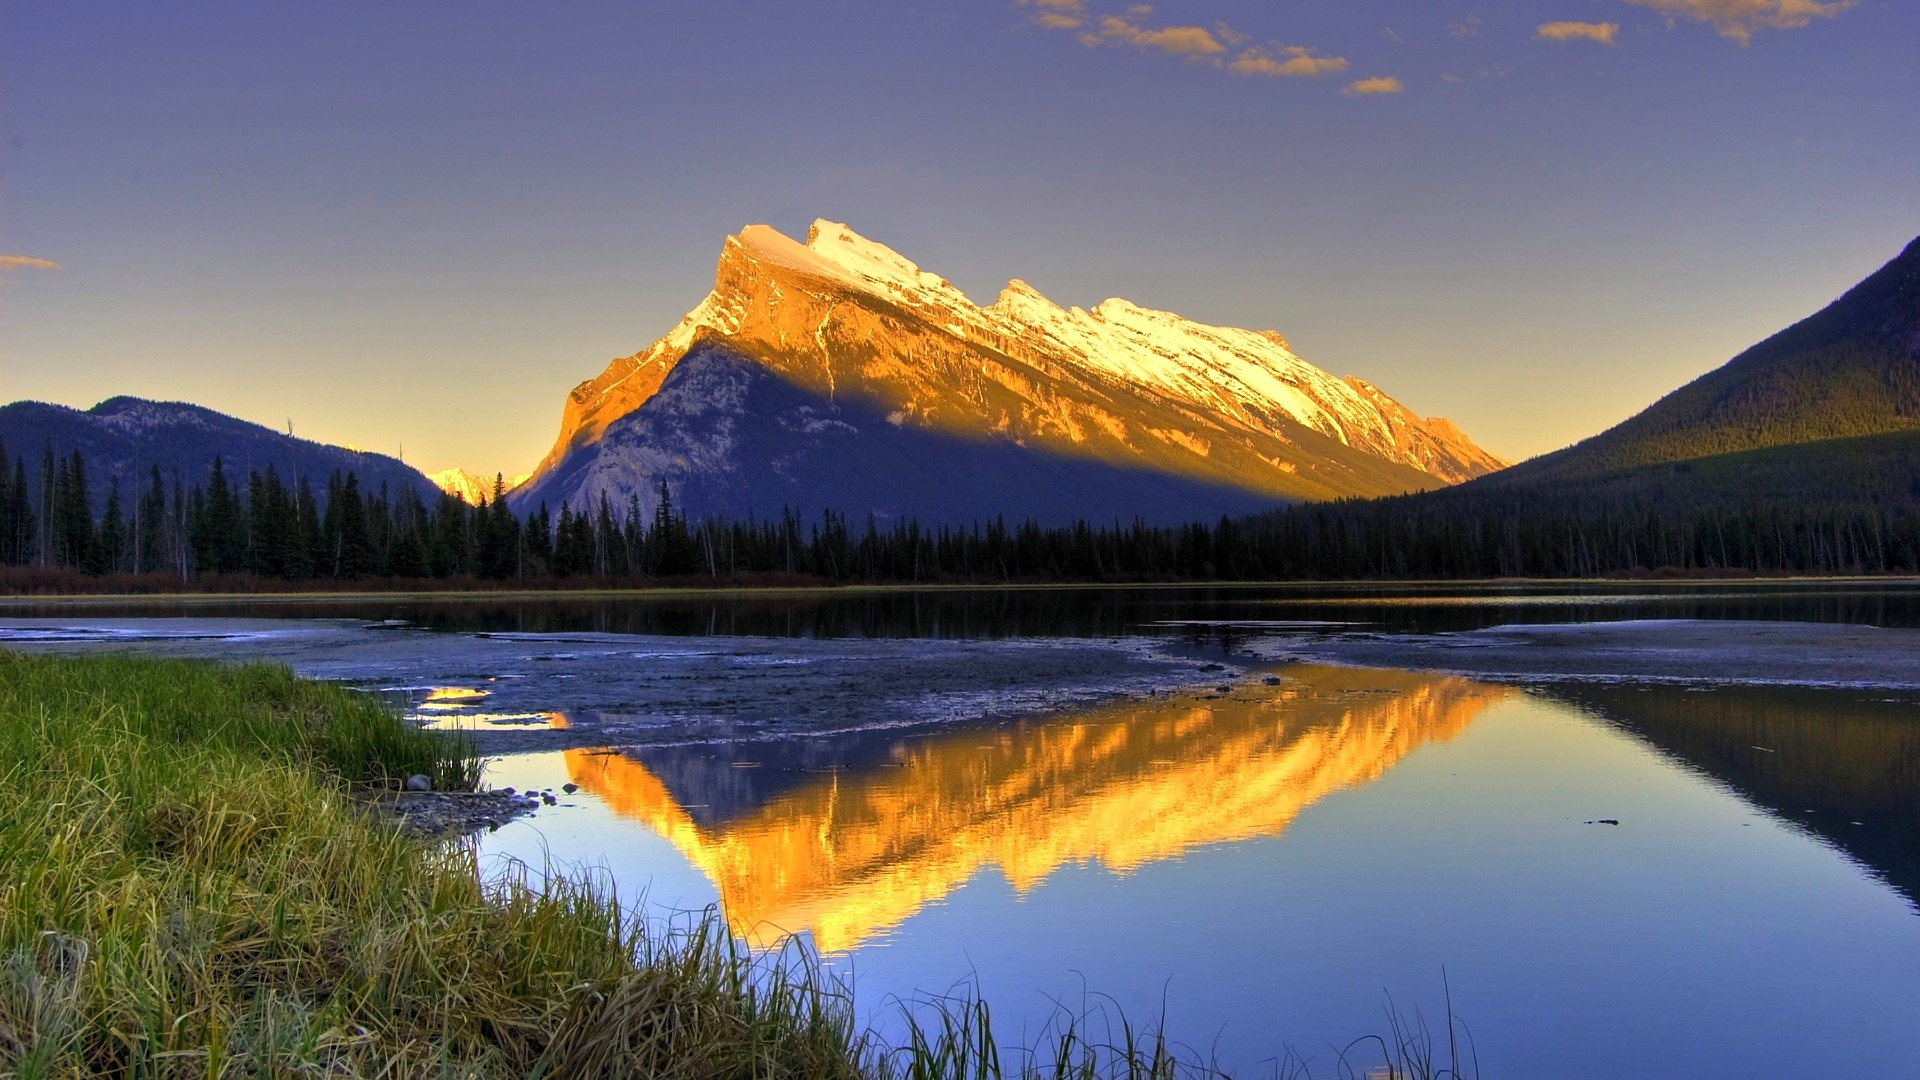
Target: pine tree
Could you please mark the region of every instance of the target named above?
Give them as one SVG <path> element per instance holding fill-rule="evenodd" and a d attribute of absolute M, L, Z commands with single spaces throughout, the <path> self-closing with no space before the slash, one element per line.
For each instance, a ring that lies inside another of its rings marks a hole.
<path fill-rule="evenodd" d="M 295 505 L 295 521 L 290 546 L 290 562 L 289 571 L 294 580 L 306 580 L 321 574 L 326 563 L 322 555 L 326 551 L 324 532 L 317 501 L 308 478 L 303 473 L 298 480 L 294 497 Z"/>
<path fill-rule="evenodd" d="M 110 483 L 109 493 L 99 530 L 91 546 L 88 571 L 95 574 L 118 573 L 126 569 L 128 539 L 123 517 L 118 479 L 114 478 Z"/>
<path fill-rule="evenodd" d="M 238 572 L 245 567 L 245 523 L 241 509 L 226 478 L 222 458 L 216 455 L 204 495 L 196 489 L 195 510 L 193 515 L 192 544 L 194 564 L 199 571 L 218 575 Z"/>
<path fill-rule="evenodd" d="M 0 565 L 12 565 L 16 561 L 13 546 L 13 539 L 15 530 L 11 481 L 12 473 L 10 460 L 6 450 L 4 439 L 0 437 Z"/>
<path fill-rule="evenodd" d="M 169 564 L 167 539 L 168 533 L 167 501 L 161 473 L 157 465 L 150 468 L 148 491 L 142 498 L 136 511 L 135 545 L 137 553 L 135 571 L 142 573 L 152 573 L 166 568 Z"/>

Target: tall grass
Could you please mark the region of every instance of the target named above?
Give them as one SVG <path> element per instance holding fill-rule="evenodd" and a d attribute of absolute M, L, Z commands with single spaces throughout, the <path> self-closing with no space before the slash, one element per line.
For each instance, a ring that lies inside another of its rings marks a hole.
<path fill-rule="evenodd" d="M 420 843 L 366 812 L 347 790 L 425 771 L 447 786 L 472 783 L 478 764 L 469 749 L 411 729 L 363 695 L 297 680 L 282 670 L 118 658 L 54 659 L 0 654 L 0 1074 L 12 1077 L 659 1077 L 855 1076 L 862 1047 L 842 1002 L 804 974 L 759 971 L 712 933 L 650 938 L 606 896 L 579 881 L 482 880 L 468 848 Z"/>
<path fill-rule="evenodd" d="M 1123 1039 L 1095 1042 L 1072 1020 L 1049 1043 L 1015 1060 L 1002 1060 L 983 1001 L 944 1002 L 909 1016 L 908 1037 L 894 1048 L 854 1024 L 850 996 L 800 949 L 753 957 L 713 922 L 671 932 L 645 926 L 587 877 L 480 874 L 471 846 L 418 841 L 372 813 L 351 792 L 425 772 L 442 788 L 472 787 L 479 767 L 471 746 L 410 727 L 375 700 L 269 668 L 111 657 L 47 658 L 0 653 L 0 1078 L 537 1078 L 656 1077 L 662 1080 L 997 1080 L 1005 1078 L 1160 1080 L 1218 1072 L 1123 1024 Z"/>

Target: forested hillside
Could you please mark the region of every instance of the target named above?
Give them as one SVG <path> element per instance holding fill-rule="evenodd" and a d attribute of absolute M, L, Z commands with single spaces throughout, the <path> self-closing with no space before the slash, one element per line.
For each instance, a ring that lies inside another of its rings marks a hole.
<path fill-rule="evenodd" d="M 153 467 L 170 480 L 178 476 L 190 485 L 204 481 L 214 457 L 221 457 L 232 476 L 271 469 L 290 485 L 303 478 L 318 486 L 333 472 L 356 474 L 363 487 L 413 491 L 430 502 L 439 490 L 426 476 L 393 457 L 300 438 L 190 403 L 153 401 L 124 396 L 108 399 L 85 411 L 36 401 L 17 401 L 0 407 L 0 439 L 21 454 L 38 454 L 49 447 L 62 456 L 81 452 L 93 477 L 89 490 L 92 512 L 99 515 L 115 481 L 126 495 L 145 483 Z"/>
<path fill-rule="evenodd" d="M 1902 254 L 1821 311 L 1749 349 L 1725 365 L 1680 388 L 1616 427 L 1561 451 L 1536 458 L 1494 475 L 1493 484 L 1509 484 L 1588 477 L 1639 466 L 1825 440 L 1920 429 L 1920 239 L 1913 241 Z"/>

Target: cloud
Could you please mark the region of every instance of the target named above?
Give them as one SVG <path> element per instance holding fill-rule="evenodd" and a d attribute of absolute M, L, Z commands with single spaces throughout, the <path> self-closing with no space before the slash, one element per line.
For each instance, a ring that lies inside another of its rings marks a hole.
<path fill-rule="evenodd" d="M 1341 93 L 1351 96 L 1362 96 L 1396 94 L 1404 91 L 1404 86 L 1398 78 L 1389 77 L 1372 77 L 1358 80 L 1349 84 Z"/>
<path fill-rule="evenodd" d="M 1230 73 L 1240 75 L 1278 77 L 1311 77 L 1342 72 L 1348 68 L 1348 61 L 1342 57 L 1314 55 L 1313 49 L 1299 46 L 1275 46 L 1270 48 L 1254 47 L 1241 52 L 1226 68 Z"/>
<path fill-rule="evenodd" d="M 1152 8 L 1146 5 L 1135 5 L 1123 15 L 1108 15 L 1099 17 L 1092 27 L 1081 34 L 1081 39 L 1086 45 L 1123 44 L 1190 58 L 1205 58 L 1223 53 L 1228 49 L 1210 29 L 1197 26 L 1171 26 L 1154 28 L 1143 25 L 1144 20 L 1152 15 Z"/>
<path fill-rule="evenodd" d="M 1536 30 L 1536 39 L 1561 43 L 1582 40 L 1590 41 L 1603 45 L 1615 45 L 1620 25 L 1612 22 L 1596 23 L 1573 21 L 1554 21 L 1541 24 Z"/>
<path fill-rule="evenodd" d="M 1087 14 L 1084 0 L 1021 0 L 1021 6 L 1029 6 L 1035 9 L 1029 20 L 1034 24 L 1047 29 L 1068 30 L 1077 29 L 1085 25 Z"/>
<path fill-rule="evenodd" d="M 49 260 L 24 256 L 0 255 L 0 272 L 24 268 L 54 270 L 64 269 L 60 264 Z"/>
<path fill-rule="evenodd" d="M 1251 46 L 1252 37 L 1222 22 L 1210 26 L 1154 26 L 1154 7 L 1136 3 L 1115 13 L 1090 11 L 1087 0 L 1016 0 L 1016 8 L 1026 11 L 1025 22 L 1042 29 L 1072 31 L 1087 47 L 1128 46 L 1144 51 L 1154 51 L 1205 64 L 1237 76 L 1309 78 L 1346 71 L 1349 62 L 1343 57 L 1319 55 L 1314 48 L 1273 42 Z"/>
<path fill-rule="evenodd" d="M 1449 24 L 1449 33 L 1458 40 L 1482 35 L 1482 19 L 1476 15 L 1468 14 L 1462 19 Z"/>
<path fill-rule="evenodd" d="M 1764 29 L 1794 29 L 1806 26 L 1816 18 L 1833 18 L 1857 5 L 1857 0 L 1697 0 L 1625 0 L 1631 4 L 1649 8 L 1672 19 L 1686 18 L 1711 24 L 1720 35 L 1744 45 L 1749 44 L 1754 32 Z"/>

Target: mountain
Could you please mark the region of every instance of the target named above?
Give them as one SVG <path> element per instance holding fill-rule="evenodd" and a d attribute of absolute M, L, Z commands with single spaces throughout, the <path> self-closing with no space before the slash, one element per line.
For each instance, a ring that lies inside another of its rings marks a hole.
<path fill-rule="evenodd" d="M 497 479 L 503 482 L 505 490 L 510 492 L 528 479 L 528 474 L 510 478 L 492 478 L 479 476 L 459 467 L 455 467 L 428 474 L 427 479 L 440 490 L 458 497 L 469 505 L 477 506 L 484 500 L 492 500 Z"/>
<path fill-rule="evenodd" d="M 1249 523 L 1276 555 L 1263 569 L 1283 576 L 1444 578 L 1588 576 L 1647 572 L 1872 574 L 1920 572 L 1920 239 L 1824 309 L 1748 350 L 1615 427 L 1573 446 L 1444 490 L 1324 507 L 1293 507 Z"/>
<path fill-rule="evenodd" d="M 803 245 L 766 226 L 750 226 L 724 243 L 712 292 L 667 335 L 576 388 L 564 404 L 560 436 L 513 504 L 653 503 L 661 480 L 693 514 L 777 516 L 784 507 L 950 522 L 990 518 L 1191 520 L 1315 499 L 1421 490 L 1479 476 L 1503 465 L 1443 420 L 1423 420 L 1364 380 L 1336 378 L 1298 358 L 1279 334 L 1209 326 L 1113 298 L 1090 310 L 1058 307 L 1024 282 L 1012 281 L 991 306 L 977 306 L 950 283 L 840 224 L 816 220 Z"/>
<path fill-rule="evenodd" d="M 98 509 L 104 504 L 111 480 L 118 479 L 125 498 L 145 489 L 151 467 L 158 466 L 170 485 L 176 476 L 189 487 L 205 482 L 215 456 L 221 457 L 229 482 L 244 484 L 248 471 L 272 468 L 290 485 L 303 474 L 324 498 L 326 480 L 333 471 L 354 472 L 364 493 L 385 485 L 393 492 L 411 488 L 427 500 L 437 498 L 439 489 L 423 474 L 392 457 L 300 439 L 196 405 L 122 397 L 108 399 L 87 410 L 33 401 L 19 401 L 0 407 L 0 434 L 10 455 L 26 457 L 29 473 L 35 473 L 43 450 L 49 446 L 60 456 L 80 451 L 88 466 L 91 497 Z"/>
<path fill-rule="evenodd" d="M 1820 441 L 1920 430 L 1920 239 L 1915 239 L 1900 255 L 1822 310 L 1758 344 L 1611 429 L 1564 450 L 1527 461 L 1499 475 L 1499 484 L 1591 477 L 1625 469 Z"/>

